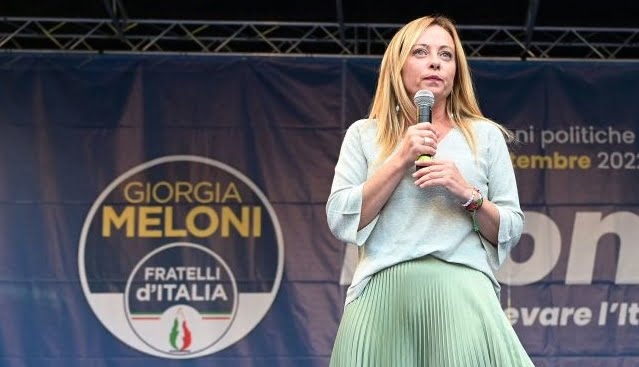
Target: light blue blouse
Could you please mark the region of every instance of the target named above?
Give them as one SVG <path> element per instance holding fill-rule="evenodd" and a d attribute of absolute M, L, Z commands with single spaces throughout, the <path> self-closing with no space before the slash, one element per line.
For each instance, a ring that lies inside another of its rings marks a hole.
<path fill-rule="evenodd" d="M 376 171 L 376 159 L 380 151 L 376 141 L 376 120 L 363 119 L 355 122 L 348 128 L 343 141 L 326 207 L 327 219 L 330 230 L 339 240 L 357 245 L 359 249 L 359 260 L 346 296 L 346 305 L 358 297 L 370 279 L 376 272 L 403 261 L 431 255 L 450 262 L 463 264 L 483 272 L 492 280 L 497 294 L 501 288 L 493 272 L 505 261 L 509 252 L 519 241 L 523 228 L 524 214 L 520 207 L 517 186 L 513 168 L 506 142 L 500 130 L 488 121 L 476 120 L 472 125 L 476 134 L 478 153 L 476 159 L 459 128 L 452 129 L 439 143 L 434 159 L 453 160 L 466 180 L 497 206 L 500 217 L 497 247 L 493 245 L 472 230 L 472 218 L 456 198 L 443 187 L 426 188 L 422 189 L 414 185 L 413 168 L 408 169 L 393 193 L 379 214 L 365 227 L 358 231 L 362 203 L 363 183 Z"/>

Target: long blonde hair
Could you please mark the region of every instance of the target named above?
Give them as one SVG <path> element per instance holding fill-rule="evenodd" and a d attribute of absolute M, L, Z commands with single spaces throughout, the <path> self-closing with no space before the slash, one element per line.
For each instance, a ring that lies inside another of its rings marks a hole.
<path fill-rule="evenodd" d="M 457 69 L 454 77 L 453 88 L 446 101 L 446 111 L 455 125 L 459 127 L 475 155 L 477 150 L 475 136 L 470 125 L 474 119 L 484 119 L 496 125 L 501 130 L 508 141 L 512 141 L 514 137 L 512 132 L 499 124 L 484 117 L 479 107 L 475 94 L 469 66 L 456 28 L 452 20 L 444 16 L 426 16 L 414 20 L 406 24 L 394 35 L 386 49 L 382 59 L 377 85 L 370 112 L 369 117 L 377 120 L 377 140 L 382 149 L 380 159 L 384 159 L 390 155 L 417 114 L 417 109 L 413 101 L 413 97 L 407 94 L 401 75 L 402 68 L 405 62 L 410 55 L 412 48 L 426 28 L 432 25 L 437 25 L 443 28 L 453 37 Z"/>

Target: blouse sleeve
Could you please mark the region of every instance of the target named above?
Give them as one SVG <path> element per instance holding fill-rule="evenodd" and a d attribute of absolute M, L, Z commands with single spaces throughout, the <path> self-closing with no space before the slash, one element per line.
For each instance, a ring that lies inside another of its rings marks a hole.
<path fill-rule="evenodd" d="M 520 207 L 517 184 L 507 144 L 502 134 L 498 129 L 494 129 L 490 136 L 488 148 L 488 189 L 487 198 L 497 207 L 500 219 L 497 246 L 492 245 L 486 241 L 482 241 L 487 252 L 491 267 L 496 270 L 504 263 L 509 253 L 519 241 L 523 230 L 524 214 Z"/>
<path fill-rule="evenodd" d="M 335 237 L 345 242 L 361 246 L 369 236 L 377 221 L 378 216 L 365 227 L 358 231 L 361 214 L 363 191 L 363 185 L 367 178 L 368 163 L 362 145 L 362 138 L 360 130 L 361 124 L 356 122 L 350 126 L 345 135 L 334 171 L 334 176 L 326 207 L 327 220 L 329 228 Z"/>

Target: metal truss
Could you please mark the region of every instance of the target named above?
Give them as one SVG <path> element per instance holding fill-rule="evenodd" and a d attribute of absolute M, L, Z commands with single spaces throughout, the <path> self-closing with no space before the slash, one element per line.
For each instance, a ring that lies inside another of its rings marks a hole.
<path fill-rule="evenodd" d="M 379 56 L 401 24 L 325 23 L 295 22 L 165 20 L 131 19 L 34 18 L 30 17 L 0 17 L 0 51 L 10 52 L 31 51 L 159 53 L 202 54 L 251 54 L 341 56 Z M 535 27 L 531 30 L 524 27 L 510 26 L 459 25 L 459 31 L 466 48 L 467 56 L 472 58 L 573 59 L 639 59 L 639 28 L 609 28 Z"/>

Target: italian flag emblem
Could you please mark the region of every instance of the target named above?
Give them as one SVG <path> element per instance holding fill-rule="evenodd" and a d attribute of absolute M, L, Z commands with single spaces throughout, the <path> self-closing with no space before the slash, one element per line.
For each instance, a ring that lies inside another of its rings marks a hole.
<path fill-rule="evenodd" d="M 175 351 L 187 351 L 190 346 L 192 342 L 192 336 L 191 331 L 187 322 L 180 309 L 175 318 L 174 318 L 169 336 L 169 340 L 170 344 Z"/>

